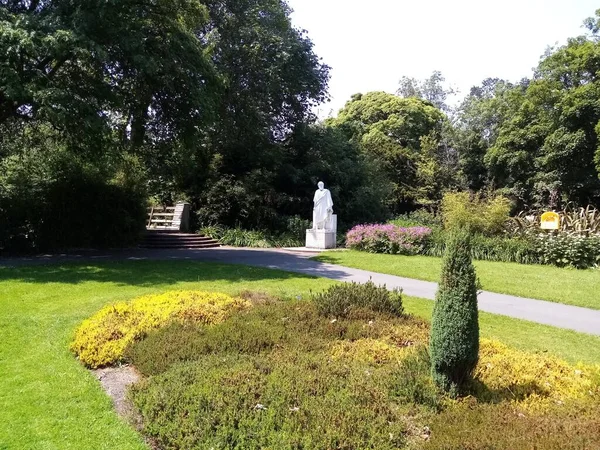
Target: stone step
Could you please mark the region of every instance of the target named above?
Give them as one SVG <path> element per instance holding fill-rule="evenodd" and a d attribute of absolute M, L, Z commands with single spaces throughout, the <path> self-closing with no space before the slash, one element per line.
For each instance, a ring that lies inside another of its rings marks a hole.
<path fill-rule="evenodd" d="M 214 239 L 204 236 L 191 236 L 148 236 L 144 237 L 144 241 L 151 242 L 167 242 L 165 241 L 174 242 L 179 242 L 202 241 L 210 241 Z"/>
<path fill-rule="evenodd" d="M 218 242 L 212 242 L 208 243 L 188 244 L 142 244 L 141 247 L 148 249 L 196 249 L 213 248 L 217 248 L 221 246 Z"/>
<path fill-rule="evenodd" d="M 219 247 L 221 243 L 207 236 L 188 233 L 183 233 L 176 231 L 158 230 L 160 231 L 152 230 L 145 234 L 140 247 L 145 248 L 151 248 L 156 249 L 160 248 L 169 249 L 189 249 L 212 248 Z"/>

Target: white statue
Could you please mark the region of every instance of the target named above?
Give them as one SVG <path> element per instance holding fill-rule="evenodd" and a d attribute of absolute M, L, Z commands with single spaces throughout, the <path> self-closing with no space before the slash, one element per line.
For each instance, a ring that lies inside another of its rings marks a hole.
<path fill-rule="evenodd" d="M 313 201 L 314 201 L 313 218 L 313 230 L 320 229 L 330 229 L 331 223 L 331 217 L 333 213 L 333 203 L 330 191 L 324 188 L 324 184 L 321 180 L 318 184 L 318 190 L 316 190 Z"/>

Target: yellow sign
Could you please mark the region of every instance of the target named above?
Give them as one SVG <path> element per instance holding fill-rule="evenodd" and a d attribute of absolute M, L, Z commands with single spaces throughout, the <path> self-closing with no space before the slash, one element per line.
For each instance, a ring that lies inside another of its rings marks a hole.
<path fill-rule="evenodd" d="M 552 212 L 545 212 L 541 217 L 541 229 L 556 230 L 560 228 L 560 217 L 558 213 Z"/>

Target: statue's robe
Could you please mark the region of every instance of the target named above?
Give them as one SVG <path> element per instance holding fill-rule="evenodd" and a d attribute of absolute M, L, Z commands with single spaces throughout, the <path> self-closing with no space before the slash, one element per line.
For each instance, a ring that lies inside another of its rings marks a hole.
<path fill-rule="evenodd" d="M 327 189 L 320 190 L 320 189 L 315 192 L 313 202 L 314 200 L 313 221 L 313 229 L 322 229 L 326 227 L 326 223 L 329 218 L 333 205 L 333 203 L 330 191 Z"/>

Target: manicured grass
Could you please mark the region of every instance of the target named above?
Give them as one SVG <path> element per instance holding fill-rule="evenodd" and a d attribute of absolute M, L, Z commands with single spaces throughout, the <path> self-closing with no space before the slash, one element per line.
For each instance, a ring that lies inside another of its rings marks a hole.
<path fill-rule="evenodd" d="M 330 285 L 332 281 L 265 269 L 184 261 L 138 261 L 81 265 L 45 266 L 0 269 L 0 405 L 0 448 L 71 449 L 136 449 L 145 447 L 138 435 L 113 412 L 111 404 L 92 375 L 84 369 L 67 350 L 74 331 L 81 321 L 109 303 L 153 292 L 162 292 L 172 289 L 199 289 L 236 294 L 243 290 L 262 291 L 288 298 L 308 295 L 309 290 L 318 291 Z M 497 338 L 520 348 L 553 353 L 572 362 L 577 360 L 600 363 L 600 338 L 482 313 L 482 335 Z M 426 300 L 406 299 L 406 310 L 426 317 L 433 302 Z"/>
<path fill-rule="evenodd" d="M 484 290 L 493 292 L 513 295 L 521 297 L 538 299 L 596 309 L 600 309 L 600 296 L 597 291 L 600 286 L 600 271 L 596 269 L 580 270 L 547 266 L 485 261 L 474 261 L 475 266 Z M 434 257 L 373 254 L 356 251 L 331 251 L 322 254 L 314 258 L 315 260 L 382 273 L 429 281 L 439 281 L 441 262 L 441 258 Z"/>
<path fill-rule="evenodd" d="M 88 266 L 76 265 L 0 269 L 0 394 L 0 449 L 137 449 L 146 447 L 137 433 L 117 417 L 108 398 L 92 375 L 84 369 L 67 349 L 77 324 L 106 304 L 151 292 L 188 288 L 236 293 L 244 289 L 263 290 L 287 297 L 326 287 L 330 282 L 265 269 L 183 262 L 128 262 Z"/>
<path fill-rule="evenodd" d="M 600 337 L 590 335 L 530 322 L 484 312 L 479 312 L 479 318 L 481 337 L 500 340 L 506 344 L 519 349 L 532 352 L 553 354 L 571 363 L 583 362 L 591 364 L 600 364 L 600 348 L 598 348 Z M 433 307 L 433 301 L 405 296 L 403 298 L 406 311 L 417 316 L 430 320 Z"/>

